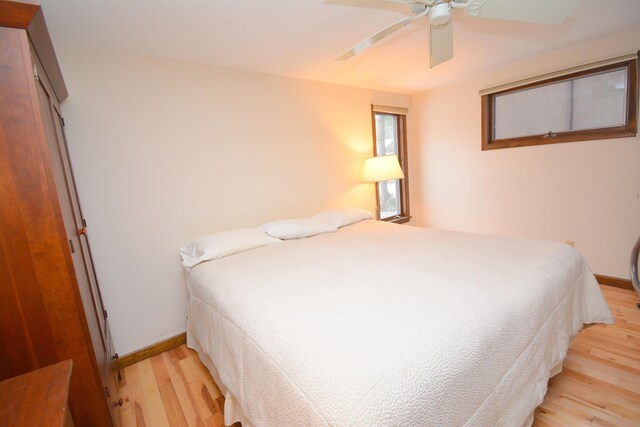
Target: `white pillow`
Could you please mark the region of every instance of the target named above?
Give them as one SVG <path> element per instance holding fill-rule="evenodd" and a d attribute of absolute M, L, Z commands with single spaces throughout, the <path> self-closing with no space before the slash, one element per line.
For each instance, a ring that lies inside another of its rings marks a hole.
<path fill-rule="evenodd" d="M 189 269 L 202 262 L 219 258 L 236 253 L 264 246 L 273 243 L 281 242 L 281 240 L 269 236 L 263 232 L 255 228 L 245 228 L 216 233 L 201 237 L 190 242 L 180 249 L 180 254 L 183 260 L 182 264 L 185 268 Z"/>
<path fill-rule="evenodd" d="M 283 239 L 295 239 L 307 237 L 323 233 L 336 231 L 337 227 L 327 222 L 317 218 L 302 218 L 300 219 L 293 219 L 277 220 L 263 224 L 260 229 L 269 235 L 276 238 Z"/>
<path fill-rule="evenodd" d="M 364 220 L 373 218 L 373 213 L 365 209 L 350 207 L 342 208 L 325 211 L 313 217 L 329 223 L 338 228 Z"/>

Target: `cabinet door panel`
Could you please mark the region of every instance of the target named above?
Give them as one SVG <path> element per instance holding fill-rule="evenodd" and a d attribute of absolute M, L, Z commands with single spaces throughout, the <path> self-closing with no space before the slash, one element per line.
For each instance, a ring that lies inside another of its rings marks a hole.
<path fill-rule="evenodd" d="M 75 182 L 66 143 L 66 138 L 62 124 L 63 122 L 58 109 L 53 109 L 53 120 L 57 138 L 58 153 L 60 154 L 60 160 L 65 174 L 67 191 L 70 196 L 75 227 L 79 232 L 79 242 L 83 260 L 84 268 L 87 274 L 87 278 L 89 283 L 97 318 L 100 325 L 101 335 L 106 349 L 108 349 L 106 325 L 106 314 L 96 276 L 87 235 L 87 231 L 84 223 L 84 219 L 77 194 Z"/>
<path fill-rule="evenodd" d="M 96 358 L 101 371 L 107 362 L 106 357 L 107 349 L 99 319 L 103 316 L 97 312 L 90 286 L 90 281 L 84 257 L 81 250 L 81 243 L 74 219 L 73 206 L 61 157 L 58 145 L 54 122 L 55 111 L 48 90 L 40 81 L 37 87 L 40 104 L 43 115 L 43 121 L 51 154 L 53 170 L 64 223 L 71 252 L 72 259 L 90 333 Z"/>

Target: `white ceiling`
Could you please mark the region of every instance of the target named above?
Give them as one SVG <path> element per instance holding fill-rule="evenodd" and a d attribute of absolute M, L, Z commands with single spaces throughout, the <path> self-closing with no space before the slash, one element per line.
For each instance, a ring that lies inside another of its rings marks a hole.
<path fill-rule="evenodd" d="M 133 1 L 111 0 L 41 0 L 53 42 L 204 63 L 226 67 L 402 93 L 412 93 L 450 83 L 525 59 L 564 49 L 574 44 L 640 28 L 640 0 L 582 0 L 569 18 L 557 26 L 465 17 L 460 10 L 454 12 L 454 59 L 433 69 L 429 68 L 427 19 L 418 20 L 347 62 L 333 61 L 336 56 L 386 26 L 410 14 L 408 5 L 378 0 L 148 0 Z M 527 2 L 541 0 L 496 0 L 522 2 L 525 8 Z"/>

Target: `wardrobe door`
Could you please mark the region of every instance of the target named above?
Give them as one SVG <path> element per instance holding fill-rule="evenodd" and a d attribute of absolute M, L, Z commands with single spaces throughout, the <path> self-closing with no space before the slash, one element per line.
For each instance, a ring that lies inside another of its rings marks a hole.
<path fill-rule="evenodd" d="M 64 131 L 64 121 L 61 116 L 59 106 L 54 103 L 53 120 L 57 138 L 56 140 L 61 164 L 66 178 L 67 191 L 73 208 L 74 223 L 77 229 L 79 244 L 82 253 L 83 269 L 87 277 L 93 304 L 93 310 L 100 326 L 100 336 L 105 349 L 104 362 L 98 360 L 106 395 L 109 400 L 113 418 L 116 426 L 120 425 L 120 419 L 119 408 L 122 404 L 119 394 L 119 374 L 117 364 L 117 357 L 115 353 L 108 321 L 96 275 L 88 239 L 87 224 L 82 212 L 77 194 L 74 177 Z M 85 304 L 85 310 L 89 317 L 89 305 Z"/>
<path fill-rule="evenodd" d="M 103 335 L 96 304 L 91 289 L 90 279 L 81 245 L 79 230 L 73 204 L 69 177 L 66 175 L 58 140 L 54 119 L 57 115 L 54 105 L 47 87 L 44 83 L 42 75 L 37 86 L 45 130 L 47 135 L 58 196 L 74 268 L 95 353 L 99 368 L 102 374 L 106 361 L 107 346 Z"/>
<path fill-rule="evenodd" d="M 57 153 L 65 174 L 67 189 L 72 206 L 72 210 L 75 228 L 78 237 L 84 275 L 86 276 L 93 303 L 93 312 L 97 319 L 100 326 L 100 336 L 105 350 L 108 354 L 110 349 L 109 343 L 108 330 L 107 313 L 104 306 L 96 275 L 88 239 L 87 230 L 87 223 L 82 213 L 78 198 L 72 169 L 66 143 L 66 138 L 63 127 L 64 123 L 58 107 L 53 110 L 53 119 L 56 132 L 56 140 L 58 149 Z"/>
<path fill-rule="evenodd" d="M 52 126 L 55 138 L 48 138 L 60 201 L 68 237 L 71 247 L 72 257 L 85 312 L 89 326 L 92 341 L 106 396 L 109 400 L 114 418 L 118 418 L 115 403 L 119 402 L 119 389 L 117 381 L 112 381 L 112 372 L 115 366 L 115 359 L 112 355 L 113 349 L 107 318 L 96 276 L 87 234 L 87 224 L 82 214 L 70 161 L 64 130 L 64 121 L 61 115 L 59 106 L 55 99 L 50 96 L 51 92 L 47 80 L 40 78 L 40 92 L 41 102 L 45 102 L 45 95 L 50 106 L 47 112 L 47 127 Z"/>

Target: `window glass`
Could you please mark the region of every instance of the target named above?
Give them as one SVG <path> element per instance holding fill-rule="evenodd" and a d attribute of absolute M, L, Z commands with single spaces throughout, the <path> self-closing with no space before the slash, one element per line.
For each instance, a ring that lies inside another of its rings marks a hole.
<path fill-rule="evenodd" d="M 482 96 L 482 149 L 503 148 L 564 142 L 614 138 L 635 136 L 637 132 L 637 60 L 630 60 L 550 78 Z"/>
<path fill-rule="evenodd" d="M 573 81 L 573 98 L 572 130 L 604 128 L 624 125 L 626 114 L 627 74 L 626 69 L 618 70 L 577 79 Z"/>
<path fill-rule="evenodd" d="M 626 68 L 597 74 L 495 96 L 494 101 L 495 120 L 494 139 L 502 139 L 562 132 L 621 126 L 625 124 L 627 83 Z"/>
<path fill-rule="evenodd" d="M 398 115 L 375 113 L 376 137 L 376 155 L 381 156 L 385 155 L 398 154 Z M 389 180 L 378 183 L 378 188 L 380 208 L 380 218 L 383 219 L 396 216 L 401 214 L 399 180 Z"/>
<path fill-rule="evenodd" d="M 387 180 L 379 183 L 378 187 L 380 204 L 380 218 L 383 219 L 397 216 L 401 214 L 400 195 L 400 180 Z"/>
<path fill-rule="evenodd" d="M 571 121 L 570 115 L 571 89 L 570 81 L 537 88 L 515 92 L 495 97 L 495 122 L 494 139 L 501 139 L 544 134 L 551 130 L 556 132 L 569 130 Z"/>
<path fill-rule="evenodd" d="M 395 115 L 380 113 L 375 113 L 376 131 L 376 155 L 381 156 L 385 155 L 398 154 L 398 141 L 397 137 L 398 133 L 398 117 Z"/>
<path fill-rule="evenodd" d="M 375 127 L 375 156 L 396 155 L 399 157 L 402 169 L 406 171 L 404 163 L 403 153 L 401 149 L 402 144 L 406 144 L 405 136 L 403 128 L 405 115 L 377 112 L 374 113 Z M 380 213 L 380 219 L 387 219 L 405 215 L 407 214 L 403 210 L 403 192 L 402 185 L 404 180 L 386 180 L 378 183 L 377 188 Z"/>

